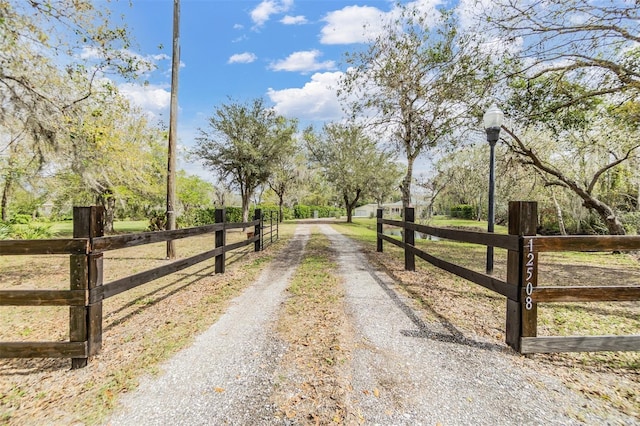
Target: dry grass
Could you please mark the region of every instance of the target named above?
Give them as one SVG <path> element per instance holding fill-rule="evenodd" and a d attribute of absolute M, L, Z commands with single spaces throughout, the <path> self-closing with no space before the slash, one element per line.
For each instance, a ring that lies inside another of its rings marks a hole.
<path fill-rule="evenodd" d="M 230 300 L 252 282 L 263 267 L 277 252 L 292 233 L 293 226 L 283 226 L 281 230 L 281 241 L 264 252 L 256 253 L 247 247 L 228 254 L 225 275 L 214 275 L 213 259 L 123 293 L 104 302 L 103 347 L 100 354 L 91 359 L 87 368 L 70 371 L 70 359 L 0 359 L 0 425 L 75 424 L 99 424 L 113 407 L 119 394 L 135 388 L 141 375 L 157 373 L 159 363 L 190 343 L 195 336 L 212 324 L 225 310 Z M 66 340 L 68 336 L 68 308 L 39 308 L 1 307 L 0 341 Z M 0 256 L 0 272 L 3 278 L 0 289 L 34 288 L 49 289 L 68 288 L 68 258 L 64 256 Z M 165 243 L 105 253 L 105 282 L 164 264 Z M 213 245 L 213 236 L 202 236 L 176 241 L 178 257 L 186 257 L 210 249 Z M 244 233 L 228 234 L 228 243 L 245 238 Z"/>
<path fill-rule="evenodd" d="M 350 354 L 353 334 L 344 310 L 344 292 L 340 277 L 332 272 L 337 269 L 328 238 L 314 232 L 307 245 L 304 257 L 288 288 L 289 297 L 279 316 L 278 325 L 279 336 L 288 343 L 288 349 L 277 370 L 278 381 L 272 398 L 279 409 L 278 417 L 294 424 L 351 424 L 356 417 L 345 398 L 349 385 L 348 375 L 342 369 Z"/>

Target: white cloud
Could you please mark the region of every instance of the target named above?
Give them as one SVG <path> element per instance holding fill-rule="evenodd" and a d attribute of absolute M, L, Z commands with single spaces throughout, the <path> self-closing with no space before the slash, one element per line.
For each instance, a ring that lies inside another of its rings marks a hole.
<path fill-rule="evenodd" d="M 168 55 L 163 53 L 162 54 L 158 54 L 150 57 L 157 61 L 164 60 L 169 60 L 172 58 Z"/>
<path fill-rule="evenodd" d="M 236 54 L 232 55 L 229 59 L 227 63 L 231 64 L 234 63 L 250 63 L 254 62 L 257 58 L 258 57 L 254 54 L 249 52 L 243 52 L 245 53 Z"/>
<path fill-rule="evenodd" d="M 385 13 L 375 7 L 365 6 L 349 6 L 339 10 L 330 12 L 322 19 L 327 23 L 321 30 L 321 36 L 320 41 L 324 44 L 340 44 L 363 43 L 371 41 L 381 32 L 384 20 Z"/>
<path fill-rule="evenodd" d="M 279 1 L 275 0 L 263 0 L 258 6 L 251 11 L 250 16 L 256 27 L 259 27 L 263 25 L 270 19 L 271 15 L 278 13 L 282 13 L 288 11 L 293 4 L 293 0 L 283 0 Z"/>
<path fill-rule="evenodd" d="M 349 6 L 329 13 L 322 20 L 327 23 L 321 30 L 320 42 L 324 44 L 341 44 L 368 43 L 372 41 L 382 33 L 385 25 L 399 17 L 401 9 L 397 6 L 386 12 L 371 6 Z M 404 4 L 408 8 L 412 8 L 427 17 L 426 24 L 430 25 L 436 22 L 440 15 L 436 8 L 443 0 L 417 0 Z"/>
<path fill-rule="evenodd" d="M 305 24 L 308 22 L 305 16 L 300 15 L 296 16 L 294 16 L 286 15 L 286 16 L 282 18 L 280 22 L 286 25 L 300 25 Z"/>
<path fill-rule="evenodd" d="M 310 71 L 331 70 L 336 68 L 335 62 L 331 61 L 317 62 L 317 58 L 323 54 L 318 50 L 312 50 L 308 51 L 304 51 L 294 52 L 285 59 L 272 63 L 269 68 L 275 71 L 312 72 Z"/>
<path fill-rule="evenodd" d="M 142 85 L 129 83 L 125 83 L 118 86 L 120 93 L 136 105 L 143 109 L 150 117 L 157 118 L 161 115 L 168 117 L 168 111 L 170 103 L 170 90 L 164 86 L 152 85 Z"/>
<path fill-rule="evenodd" d="M 320 121 L 337 120 L 341 119 L 343 115 L 336 93 L 338 82 L 343 73 L 339 72 L 326 72 L 313 74 L 310 81 L 305 84 L 302 88 L 291 88 L 280 90 L 276 90 L 269 88 L 267 94 L 270 100 L 275 104 L 274 108 L 277 113 L 289 117 L 295 117 L 304 120 L 315 120 Z"/>

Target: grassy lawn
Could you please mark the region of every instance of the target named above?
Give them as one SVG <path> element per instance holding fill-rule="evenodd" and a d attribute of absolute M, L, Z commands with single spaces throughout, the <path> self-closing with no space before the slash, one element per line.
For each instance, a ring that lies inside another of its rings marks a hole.
<path fill-rule="evenodd" d="M 149 225 L 149 220 L 141 220 L 139 221 L 118 221 L 114 222 L 114 229 L 116 233 L 127 233 L 146 232 Z M 51 228 L 56 238 L 71 238 L 73 234 L 73 221 L 65 221 L 63 222 L 54 222 L 46 223 L 51 226 Z"/>

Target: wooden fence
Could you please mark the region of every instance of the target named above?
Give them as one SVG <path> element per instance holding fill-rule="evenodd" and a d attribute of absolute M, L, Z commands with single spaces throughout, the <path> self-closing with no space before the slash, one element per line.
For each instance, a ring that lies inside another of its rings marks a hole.
<path fill-rule="evenodd" d="M 405 270 L 415 270 L 415 256 L 447 271 L 507 297 L 506 316 L 506 344 L 522 354 L 537 353 L 608 351 L 640 351 L 640 335 L 610 336 L 559 336 L 537 337 L 537 303 L 572 302 L 632 301 L 640 301 L 640 285 L 592 286 L 538 286 L 539 253 L 553 251 L 625 251 L 640 250 L 640 236 L 562 236 L 554 237 L 536 236 L 537 218 L 537 203 L 516 201 L 509 203 L 509 235 L 492 234 L 432 227 L 414 223 L 414 212 L 412 208 L 405 209 L 403 221 L 384 219 L 380 209 L 377 214 L 377 252 L 383 252 L 383 240 L 405 249 Z M 415 246 L 415 231 L 445 239 L 507 249 L 507 277 L 505 281 L 435 257 Z M 404 228 L 402 241 L 383 234 L 384 224 Z"/>
<path fill-rule="evenodd" d="M 89 357 L 95 355 L 100 351 L 102 342 L 102 302 L 106 299 L 154 280 L 184 269 L 215 257 L 215 273 L 224 273 L 226 252 L 253 244 L 255 251 L 260 251 L 278 239 L 277 216 L 275 220 L 277 229 L 273 230 L 274 212 L 269 214 L 269 226 L 265 226 L 265 219 L 260 209 L 255 210 L 254 220 L 242 223 L 225 222 L 225 209 L 217 209 L 215 213 L 216 224 L 176 230 L 138 233 L 104 237 L 103 219 L 104 213 L 103 207 L 74 207 L 73 218 L 73 239 L 27 240 L 0 240 L 0 255 L 37 255 L 70 254 L 70 290 L 0 290 L 0 306 L 70 306 L 69 341 L 59 342 L 0 342 L 0 358 L 72 358 L 72 369 L 86 366 Z M 214 234 L 214 244 L 211 250 L 152 269 L 103 284 L 103 252 L 190 237 L 204 234 Z M 247 239 L 231 244 L 226 244 L 227 229 L 250 228 Z M 265 233 L 270 241 L 264 242 Z"/>

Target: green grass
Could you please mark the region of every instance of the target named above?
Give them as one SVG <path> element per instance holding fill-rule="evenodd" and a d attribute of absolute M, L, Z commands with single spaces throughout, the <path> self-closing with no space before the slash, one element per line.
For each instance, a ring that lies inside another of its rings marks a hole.
<path fill-rule="evenodd" d="M 137 221 L 118 221 L 114 222 L 114 230 L 118 233 L 130 233 L 143 232 L 147 230 L 149 224 L 148 220 L 141 220 Z M 56 238 L 71 238 L 73 234 L 73 221 L 62 221 L 60 222 L 49 222 L 45 224 L 51 225 L 51 229 Z M 37 222 L 34 222 L 34 224 L 41 224 Z"/>

